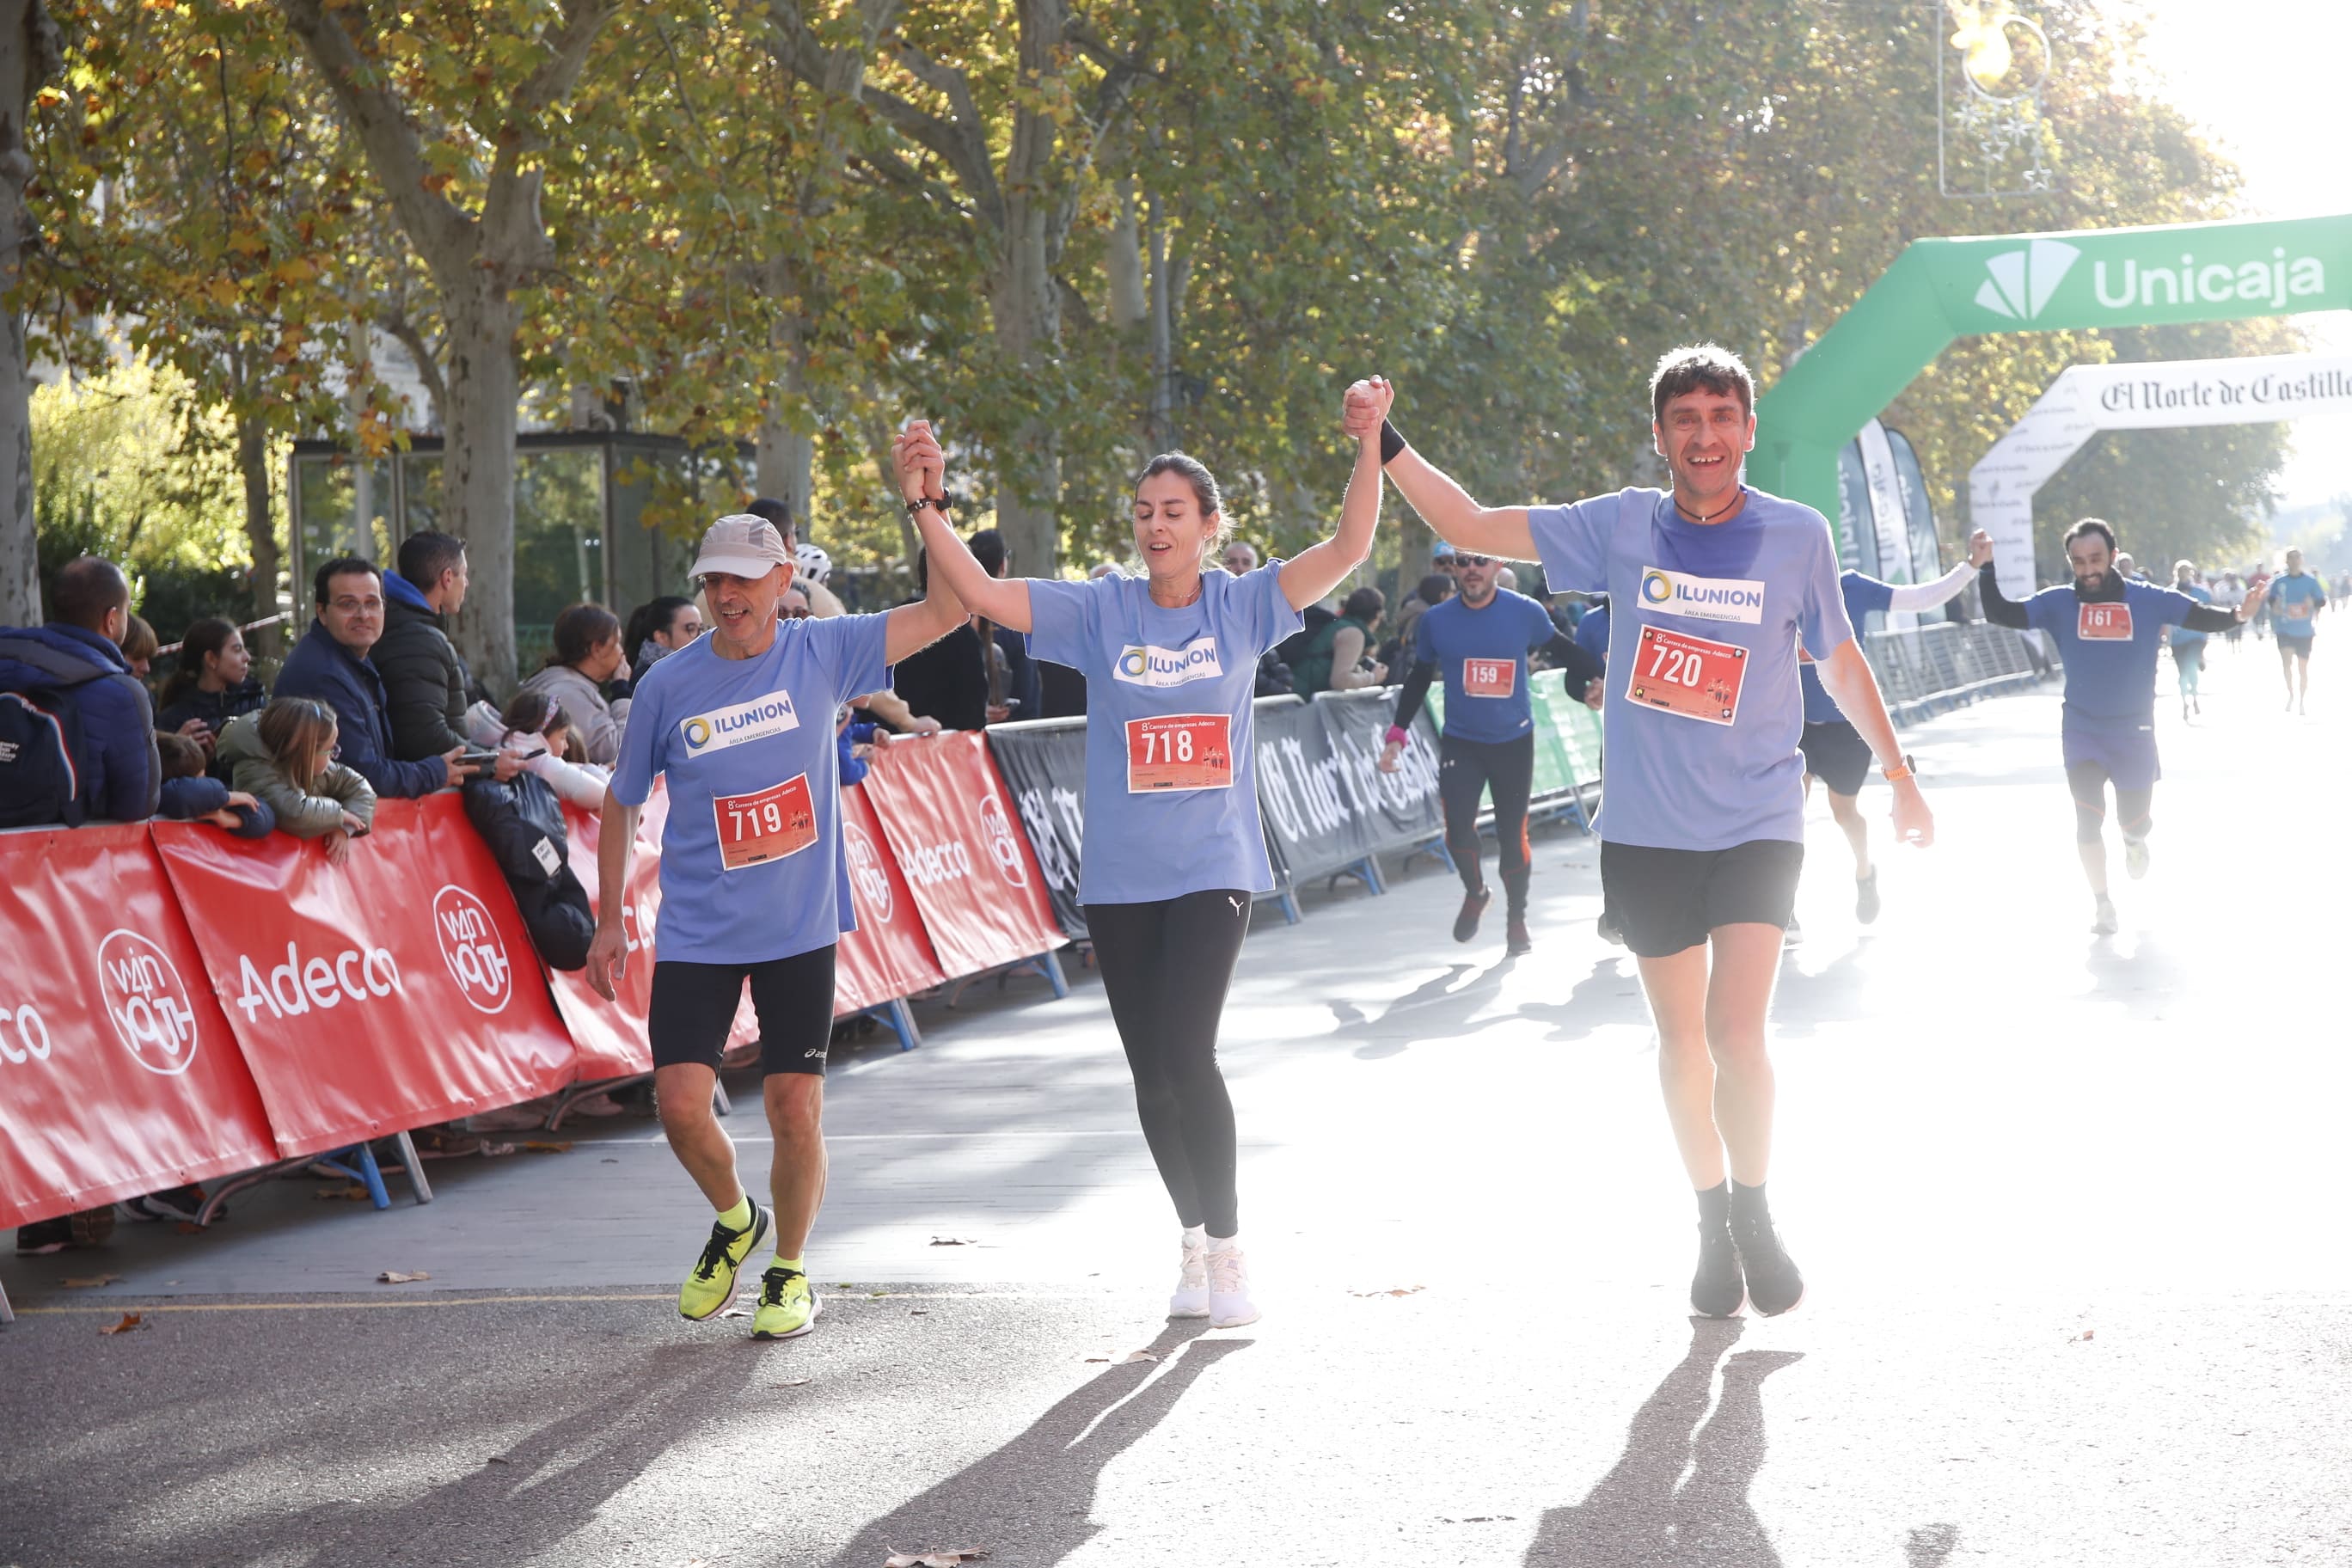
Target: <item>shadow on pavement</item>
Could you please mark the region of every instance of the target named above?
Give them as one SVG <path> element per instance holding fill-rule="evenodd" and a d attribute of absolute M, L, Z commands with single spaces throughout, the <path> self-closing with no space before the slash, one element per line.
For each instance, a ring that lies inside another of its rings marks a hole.
<path fill-rule="evenodd" d="M 1614 1025 L 1633 1025 L 1647 1027 L 1652 1020 L 1642 989 L 1635 961 L 1631 952 L 1614 952 L 1595 961 L 1588 975 L 1576 983 L 1565 1001 L 1558 1004 L 1522 1004 L 1517 1014 L 1553 1026 L 1549 1039 L 1568 1042 L 1588 1038 L 1597 1027 Z"/>
<path fill-rule="evenodd" d="M 1058 1562 L 1097 1532 L 1092 1515 L 1095 1492 L 1103 1468 L 1166 1416 L 1188 1388 L 1216 1361 L 1254 1342 L 1248 1340 L 1199 1340 L 1208 1325 L 1198 1321 L 1172 1323 L 1148 1349 L 1161 1361 L 1113 1365 L 1058 1402 L 1018 1437 L 874 1521 L 830 1560 L 834 1568 L 872 1568 L 893 1552 L 984 1548 L 1002 1560 L 1040 1566 Z"/>
<path fill-rule="evenodd" d="M 1444 971 L 1388 1005 L 1376 1017 L 1365 1014 L 1350 1001 L 1333 1001 L 1328 1004 L 1335 1022 L 1333 1039 L 1365 1038 L 1368 1042 L 1353 1053 L 1359 1059 L 1379 1059 L 1402 1053 L 1416 1041 L 1450 1041 L 1484 1026 L 1503 1021 L 1503 1016 L 1474 1022 L 1474 1016 L 1496 996 L 1516 961 L 1506 957 L 1483 966 L 1470 962 L 1450 963 Z"/>
<path fill-rule="evenodd" d="M 1854 942 L 1817 972 L 1809 973 L 1799 966 L 1794 953 L 1785 951 L 1771 1008 L 1771 1028 L 1776 1037 L 1804 1037 L 1817 1033 L 1821 1025 L 1841 1026 L 1865 1013 L 1862 1001 L 1870 978 L 1860 963 L 1869 950 L 1867 938 Z"/>
<path fill-rule="evenodd" d="M 1523 1561 L 1529 1565 L 1588 1565 L 1603 1568 L 1777 1568 L 1781 1561 L 1748 1503 L 1747 1491 L 1766 1454 L 1759 1386 L 1767 1376 L 1802 1357 L 1795 1352 L 1745 1352 L 1725 1357 L 1743 1331 L 1743 1321 L 1694 1320 L 1691 1349 L 1634 1415 L 1622 1458 L 1580 1504 L 1547 1511 Z M 1710 1417 L 1708 1407 L 1717 1363 L 1723 1362 L 1721 1395 Z"/>

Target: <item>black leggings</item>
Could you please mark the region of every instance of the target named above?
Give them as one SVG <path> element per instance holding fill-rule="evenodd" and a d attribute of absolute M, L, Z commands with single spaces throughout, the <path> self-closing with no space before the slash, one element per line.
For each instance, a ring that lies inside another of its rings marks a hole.
<path fill-rule="evenodd" d="M 2076 762 L 2065 769 L 2076 813 L 2078 844 L 2097 843 L 2101 839 L 2105 814 L 2105 790 L 2110 776 L 2105 767 L 2097 762 Z M 2146 838 L 2152 826 L 2152 789 L 2129 790 L 2117 785 L 2115 794 L 2119 825 L 2126 840 Z"/>
<path fill-rule="evenodd" d="M 1251 896 L 1239 890 L 1204 890 L 1151 902 L 1087 904 L 1084 909 L 1112 1015 L 1131 1068 L 1142 1131 L 1183 1226 L 1204 1225 L 1210 1236 L 1228 1238 L 1238 1234 L 1236 1180 L 1237 1141 L 1232 1103 L 1216 1060 L 1216 1040 L 1223 1007 L 1249 921 Z"/>
<path fill-rule="evenodd" d="M 1442 738 L 1439 784 L 1445 826 L 1445 841 L 1466 891 L 1475 895 L 1484 885 L 1477 820 L 1482 795 L 1491 789 L 1498 848 L 1499 873 L 1506 890 L 1508 915 L 1523 916 L 1528 889 L 1530 859 L 1528 816 L 1532 781 L 1533 734 L 1509 742 L 1482 742 L 1445 736 Z"/>

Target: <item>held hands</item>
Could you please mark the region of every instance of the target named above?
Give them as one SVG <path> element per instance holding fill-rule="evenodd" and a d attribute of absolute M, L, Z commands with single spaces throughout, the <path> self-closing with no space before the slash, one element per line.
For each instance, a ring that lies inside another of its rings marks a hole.
<path fill-rule="evenodd" d="M 1990 534 L 1979 528 L 1969 536 L 1968 560 L 1971 566 L 1979 568 L 1992 560 L 1993 547 Z"/>
<path fill-rule="evenodd" d="M 1359 440 L 1377 438 L 1382 421 L 1386 419 L 1394 401 L 1394 387 L 1386 379 L 1378 375 L 1355 381 L 1346 392 L 1343 407 L 1343 430 L 1349 437 Z"/>
<path fill-rule="evenodd" d="M 929 421 L 911 419 L 892 444 L 893 470 L 898 476 L 903 498 L 909 502 L 927 498 L 935 500 L 944 500 L 944 453 Z"/>
<path fill-rule="evenodd" d="M 584 973 L 591 986 L 607 1001 L 617 1000 L 616 984 L 625 973 L 627 952 L 625 934 L 616 919 L 610 923 L 599 922 L 585 960 Z"/>

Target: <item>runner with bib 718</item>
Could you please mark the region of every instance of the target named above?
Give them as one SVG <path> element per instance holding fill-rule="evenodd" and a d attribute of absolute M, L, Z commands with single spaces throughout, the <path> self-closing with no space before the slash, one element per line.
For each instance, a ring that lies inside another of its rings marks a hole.
<path fill-rule="evenodd" d="M 1274 887 L 1254 786 L 1253 689 L 1259 658 L 1301 626 L 1300 609 L 1330 593 L 1369 554 L 1382 494 L 1376 439 L 1361 439 L 1337 532 L 1286 562 L 1276 560 L 1239 575 L 1204 567 L 1224 542 L 1218 486 L 1205 467 L 1180 452 L 1160 455 L 1145 466 L 1133 498 L 1133 534 L 1143 573 L 1077 582 L 990 577 L 949 525 L 939 505 L 940 447 L 929 425 L 912 423 L 899 444 L 918 456 L 927 488 L 908 492 L 932 567 L 979 616 L 1030 636 L 1034 656 L 1076 668 L 1087 678 L 1087 799 L 1079 889 L 1115 1023 L 1130 1064 L 1143 1133 L 1183 1226 L 1178 1285 L 1169 1312 L 1231 1328 L 1257 1319 L 1238 1236 L 1235 1117 L 1214 1053 L 1222 1009 L 1256 895 Z M 1368 394 L 1385 407 L 1385 383 L 1372 382 Z"/>
<path fill-rule="evenodd" d="M 1388 475 L 1438 534 L 1463 551 L 1540 561 L 1552 591 L 1608 591 L 1612 610 L 1604 728 L 1608 780 L 1599 826 L 1604 899 L 1635 955 L 1655 1024 L 1666 1110 L 1700 1209 L 1701 1249 L 1690 1300 L 1700 1315 L 1730 1316 L 1747 1300 L 1767 1316 L 1793 1308 L 1803 1295 L 1802 1277 L 1778 1237 L 1765 1201 L 1775 1092 L 1765 1026 L 1801 861 L 1804 803 L 1798 646 L 1818 661 L 1822 681 L 1892 780 L 1896 837 L 1925 847 L 1934 827 L 1843 607 L 1831 527 L 1819 511 L 1746 487 L 1740 474 L 1755 436 L 1753 381 L 1738 357 L 1712 344 L 1667 353 L 1651 378 L 1654 443 L 1673 474 L 1670 492 L 1635 488 L 1564 506 L 1486 508 L 1414 450 L 1380 416 L 1384 401 L 1361 382 L 1348 394 L 1348 433 L 1379 437 Z"/>

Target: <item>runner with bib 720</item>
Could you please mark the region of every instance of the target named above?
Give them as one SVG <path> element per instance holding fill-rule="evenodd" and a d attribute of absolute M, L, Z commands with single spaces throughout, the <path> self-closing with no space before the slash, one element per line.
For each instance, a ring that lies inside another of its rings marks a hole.
<path fill-rule="evenodd" d="M 1664 355 L 1650 382 L 1654 444 L 1672 472 L 1672 490 L 1632 489 L 1565 506 L 1484 508 L 1388 426 L 1364 383 L 1349 392 L 1348 432 L 1380 437 L 1388 475 L 1433 529 L 1460 550 L 1541 561 L 1552 591 L 1609 592 L 1612 613 L 1604 725 L 1608 784 L 1599 825 L 1604 899 L 1636 957 L 1657 1030 L 1661 1078 L 1670 1121 L 1700 1207 L 1701 1247 L 1690 1300 L 1702 1316 L 1730 1316 L 1748 1300 L 1767 1316 L 1796 1306 L 1804 1288 L 1765 1204 L 1775 1089 L 1765 1026 L 1801 861 L 1804 822 L 1798 647 L 1817 660 L 1822 681 L 1893 781 L 1897 838 L 1925 847 L 1934 827 L 1843 608 L 1832 534 L 1819 511 L 1744 486 L 1740 470 L 1755 437 L 1753 379 L 1735 354 L 1708 344 Z"/>
<path fill-rule="evenodd" d="M 1223 545 L 1225 527 L 1218 485 L 1204 466 L 1180 452 L 1159 455 L 1145 466 L 1133 496 L 1133 536 L 1143 571 L 1078 583 L 988 576 L 937 507 L 939 447 L 930 427 L 918 421 L 901 437 L 901 449 L 918 453 L 929 488 L 909 497 L 933 568 L 977 614 L 1030 637 L 1034 656 L 1079 668 L 1087 679 L 1087 798 L 1079 890 L 1115 1023 L 1131 1067 L 1143 1132 L 1182 1226 L 1179 1283 L 1169 1313 L 1229 1328 L 1257 1319 L 1238 1235 L 1236 1130 L 1232 1104 L 1215 1058 L 1220 1016 L 1256 894 L 1274 888 L 1255 792 L 1252 692 L 1260 657 L 1301 626 L 1300 609 L 1328 594 L 1368 556 L 1382 496 L 1376 439 L 1361 440 L 1335 536 L 1239 575 L 1204 568 Z M 1385 384 L 1374 383 L 1368 394 L 1385 406 Z"/>

